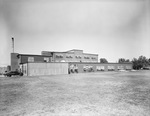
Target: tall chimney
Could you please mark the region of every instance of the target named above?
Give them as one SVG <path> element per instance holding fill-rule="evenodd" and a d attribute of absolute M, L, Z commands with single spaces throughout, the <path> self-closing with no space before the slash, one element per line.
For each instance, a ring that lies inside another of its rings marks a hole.
<path fill-rule="evenodd" d="M 12 53 L 14 53 L 14 38 L 12 36 Z"/>

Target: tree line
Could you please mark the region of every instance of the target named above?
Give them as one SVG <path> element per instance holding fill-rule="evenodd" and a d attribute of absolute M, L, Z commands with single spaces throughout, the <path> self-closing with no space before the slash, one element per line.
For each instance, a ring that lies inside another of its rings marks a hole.
<path fill-rule="evenodd" d="M 144 68 L 142 69 L 149 67 L 150 67 L 150 58 L 146 58 L 146 57 L 141 55 L 141 56 L 138 57 L 140 58 L 133 58 L 131 62 L 129 59 L 121 58 L 118 59 L 118 63 L 133 63 L 133 69 L 134 69 L 138 70 Z M 105 58 L 100 58 L 100 63 L 108 63 L 107 59 Z"/>

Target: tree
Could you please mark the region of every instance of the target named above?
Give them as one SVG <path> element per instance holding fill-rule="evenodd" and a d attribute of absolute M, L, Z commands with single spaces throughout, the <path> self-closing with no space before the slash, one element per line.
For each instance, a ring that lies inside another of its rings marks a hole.
<path fill-rule="evenodd" d="M 100 63 L 108 63 L 107 59 L 103 58 L 100 58 Z"/>
<path fill-rule="evenodd" d="M 150 65 L 150 59 L 149 57 L 148 61 L 149 67 Z"/>
<path fill-rule="evenodd" d="M 129 58 L 128 60 L 127 58 L 125 62 L 130 62 Z"/>
<path fill-rule="evenodd" d="M 139 56 L 138 61 L 140 68 L 147 67 L 148 65 L 148 59 L 144 56 Z"/>
<path fill-rule="evenodd" d="M 133 69 L 137 69 L 135 70 L 139 69 L 138 66 L 138 62 L 137 58 L 133 58 L 132 62 L 133 64 Z"/>
<path fill-rule="evenodd" d="M 134 58 L 132 61 L 133 65 L 133 69 L 139 70 L 139 69 L 147 67 L 149 64 L 149 59 L 148 59 L 144 56 L 139 56 L 139 58 L 138 59 Z"/>
<path fill-rule="evenodd" d="M 128 59 L 123 58 L 119 58 L 118 63 L 123 63 L 130 62 L 130 60 Z"/>

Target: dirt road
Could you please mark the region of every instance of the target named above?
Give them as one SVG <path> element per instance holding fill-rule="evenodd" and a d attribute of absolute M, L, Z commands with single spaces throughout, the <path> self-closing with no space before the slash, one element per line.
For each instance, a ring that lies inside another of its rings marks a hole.
<path fill-rule="evenodd" d="M 29 77 L 16 77 L 8 78 L 4 77 L 0 78 L 0 116 L 63 116 L 61 115 L 69 116 L 73 115 L 74 116 L 131 116 L 150 116 L 150 71 L 140 71 L 136 72 L 109 72 L 95 73 L 81 74 L 67 75 L 51 76 Z"/>

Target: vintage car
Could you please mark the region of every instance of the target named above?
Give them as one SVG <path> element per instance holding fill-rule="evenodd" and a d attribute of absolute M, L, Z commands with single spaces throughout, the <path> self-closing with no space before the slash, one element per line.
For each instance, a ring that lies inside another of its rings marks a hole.
<path fill-rule="evenodd" d="M 4 76 L 10 77 L 14 75 L 23 76 L 23 73 L 18 71 L 12 71 L 4 73 Z"/>

